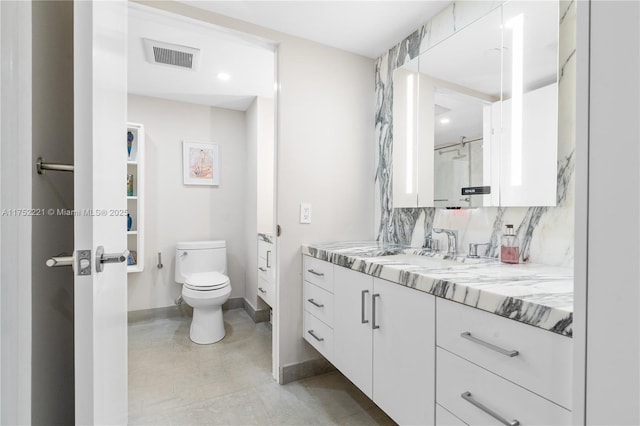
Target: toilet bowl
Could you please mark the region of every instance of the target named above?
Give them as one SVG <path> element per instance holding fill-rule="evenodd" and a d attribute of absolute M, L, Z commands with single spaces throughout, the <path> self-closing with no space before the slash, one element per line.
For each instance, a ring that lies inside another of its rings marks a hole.
<path fill-rule="evenodd" d="M 222 306 L 229 298 L 231 291 L 230 281 L 226 274 L 226 245 L 224 241 L 204 241 L 196 242 L 177 243 L 176 251 L 176 282 L 182 283 L 182 297 L 185 303 L 193 308 L 193 316 L 190 328 L 190 339 L 194 342 L 200 344 L 209 344 L 217 342 L 224 338 L 225 334 Z"/>
<path fill-rule="evenodd" d="M 208 344 L 220 341 L 226 334 L 223 321 L 222 306 L 228 299 L 231 292 L 231 288 L 229 280 L 226 276 L 216 272 L 194 273 L 187 277 L 182 289 L 182 296 L 184 301 L 193 308 L 193 317 L 190 329 L 190 337 L 193 342 L 200 344 Z"/>

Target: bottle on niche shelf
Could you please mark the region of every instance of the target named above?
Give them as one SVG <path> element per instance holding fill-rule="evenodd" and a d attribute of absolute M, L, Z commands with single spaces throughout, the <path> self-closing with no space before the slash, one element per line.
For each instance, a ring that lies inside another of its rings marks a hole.
<path fill-rule="evenodd" d="M 134 136 L 133 132 L 129 131 L 127 133 L 127 144 L 128 160 L 131 160 L 131 154 L 133 142 L 134 140 Z"/>
<path fill-rule="evenodd" d="M 501 261 L 504 263 L 516 264 L 519 263 L 520 252 L 519 241 L 516 235 L 512 224 L 506 224 L 506 231 L 501 238 Z"/>
<path fill-rule="evenodd" d="M 133 174 L 128 174 L 127 177 L 127 196 L 134 196 L 134 178 Z"/>

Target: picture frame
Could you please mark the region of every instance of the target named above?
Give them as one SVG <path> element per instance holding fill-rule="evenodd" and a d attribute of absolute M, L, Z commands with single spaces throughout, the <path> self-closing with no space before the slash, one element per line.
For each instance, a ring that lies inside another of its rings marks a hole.
<path fill-rule="evenodd" d="M 218 186 L 220 174 L 219 171 L 219 153 L 217 144 L 205 143 L 183 140 L 183 183 L 186 185 L 203 185 Z"/>

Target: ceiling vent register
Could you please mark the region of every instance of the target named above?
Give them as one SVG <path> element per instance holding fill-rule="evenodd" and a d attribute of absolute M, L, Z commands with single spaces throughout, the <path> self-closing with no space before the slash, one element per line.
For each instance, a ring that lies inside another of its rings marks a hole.
<path fill-rule="evenodd" d="M 146 57 L 147 61 L 153 64 L 158 64 L 176 67 L 183 69 L 198 70 L 200 55 L 200 49 L 148 39 L 143 39 Z"/>

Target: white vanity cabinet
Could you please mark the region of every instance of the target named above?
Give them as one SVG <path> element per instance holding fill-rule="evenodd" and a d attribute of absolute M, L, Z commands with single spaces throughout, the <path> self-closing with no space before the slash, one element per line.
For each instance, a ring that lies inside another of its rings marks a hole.
<path fill-rule="evenodd" d="M 442 298 L 308 256 L 304 256 L 303 287 L 304 301 L 304 338 L 310 343 L 383 410 L 399 424 L 424 425 L 479 425 L 494 424 L 571 425 L 572 379 L 572 339 L 561 335 Z"/>
<path fill-rule="evenodd" d="M 437 348 L 437 372 L 436 385 L 437 403 L 468 425 L 508 424 L 533 425 L 571 425 L 571 412 L 546 399 L 542 398 L 526 389 L 441 348 Z"/>
<path fill-rule="evenodd" d="M 263 300 L 266 303 L 273 308 L 275 301 L 275 270 L 273 260 L 273 243 L 265 241 L 259 237 L 258 240 L 258 294 Z"/>
<path fill-rule="evenodd" d="M 436 397 L 437 403 L 467 424 L 490 424 L 497 421 L 496 416 L 511 422 L 516 420 L 523 424 L 563 425 L 571 423 L 571 376 L 572 343 L 570 338 L 559 335 L 444 299 L 438 299 L 436 323 L 437 331 L 437 355 L 436 359 L 437 379 Z"/>
<path fill-rule="evenodd" d="M 466 423 L 465 423 L 440 405 L 436 403 L 435 412 L 435 424 L 438 426 L 466 426 Z"/>
<path fill-rule="evenodd" d="M 371 297 L 373 293 L 373 277 L 345 268 L 336 266 L 334 272 L 335 276 L 334 299 L 334 317 L 335 321 L 334 334 L 335 349 L 334 358 L 331 362 L 363 392 L 373 400 L 373 339 L 371 319 Z"/>
<path fill-rule="evenodd" d="M 334 310 L 334 265 L 308 256 L 304 256 L 303 263 L 303 337 L 328 360 L 333 362 L 334 356 L 334 332 L 333 328 Z"/>
<path fill-rule="evenodd" d="M 400 424 L 434 424 L 434 367 L 435 329 L 433 324 L 435 319 L 434 296 L 342 267 L 334 266 L 334 309 L 333 332 L 334 346 L 332 363 L 392 418 Z"/>
<path fill-rule="evenodd" d="M 435 393 L 434 381 L 435 343 L 435 299 L 432 295 L 374 277 L 372 300 L 373 356 L 373 401 L 400 425 L 433 425 Z"/>

